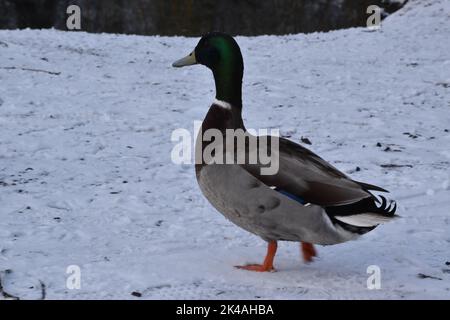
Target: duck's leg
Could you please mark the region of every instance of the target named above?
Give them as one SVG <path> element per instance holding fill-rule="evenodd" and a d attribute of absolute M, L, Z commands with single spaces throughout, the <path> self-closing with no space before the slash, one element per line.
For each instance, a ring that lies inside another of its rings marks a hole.
<path fill-rule="evenodd" d="M 304 261 L 308 263 L 313 261 L 313 257 L 317 256 L 317 254 L 313 244 L 306 242 L 302 242 L 301 245 L 301 249 Z"/>
<path fill-rule="evenodd" d="M 250 264 L 242 266 L 234 266 L 237 268 L 251 271 L 262 272 L 274 272 L 275 270 L 273 266 L 273 263 L 274 259 L 277 249 L 277 242 L 275 241 L 271 241 L 268 243 L 268 247 L 266 256 L 262 265 L 260 264 Z"/>

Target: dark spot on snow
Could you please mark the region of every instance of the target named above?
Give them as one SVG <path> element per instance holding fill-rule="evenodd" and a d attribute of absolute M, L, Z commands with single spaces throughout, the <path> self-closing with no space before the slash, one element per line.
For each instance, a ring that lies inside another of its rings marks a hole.
<path fill-rule="evenodd" d="M 411 67 L 416 67 L 420 64 L 413 62 L 415 63 L 409 63 L 405 65 Z"/>
<path fill-rule="evenodd" d="M 445 264 L 445 265 L 450 266 L 450 261 L 446 261 Z"/>
<path fill-rule="evenodd" d="M 125 180 L 121 182 L 124 184 L 127 184 L 129 182 Z"/>
<path fill-rule="evenodd" d="M 142 297 L 142 293 L 135 291 L 134 291 L 130 294 L 133 296 L 138 297 Z"/>
<path fill-rule="evenodd" d="M 383 145 L 379 142 L 377 142 L 376 146 L 379 147 L 381 147 Z"/>
<path fill-rule="evenodd" d="M 31 207 L 29 206 L 26 207 L 27 210 L 31 210 Z"/>
<path fill-rule="evenodd" d="M 450 88 L 450 83 L 440 82 L 441 83 L 436 83 L 437 86 L 441 86 L 445 88 Z"/>
<path fill-rule="evenodd" d="M 154 286 L 147 289 L 152 290 L 156 289 L 158 290 L 160 289 L 171 288 L 171 285 L 169 284 L 163 284 L 155 286 Z"/>
<path fill-rule="evenodd" d="M 133 149 L 133 147 L 131 146 L 125 146 L 129 149 Z"/>
<path fill-rule="evenodd" d="M 355 169 L 356 173 L 357 172 L 361 171 L 361 169 L 358 165 Z"/>
<path fill-rule="evenodd" d="M 390 144 L 386 146 L 383 150 L 385 152 L 400 152 L 402 151 L 399 149 L 403 149 L 403 148 L 393 144 Z"/>
<path fill-rule="evenodd" d="M 110 194 L 117 194 L 121 193 L 121 191 L 111 191 Z"/>
<path fill-rule="evenodd" d="M 302 135 L 301 140 L 301 142 L 306 143 L 304 144 L 312 145 L 312 143 L 307 137 L 303 137 Z"/>
<path fill-rule="evenodd" d="M 59 221 L 62 219 L 59 217 L 55 217 L 52 219 Z"/>
<path fill-rule="evenodd" d="M 200 287 L 201 283 L 202 285 L 201 281 L 194 281 L 192 284 L 196 287 Z"/>
<path fill-rule="evenodd" d="M 165 220 L 158 220 L 155 224 L 155 226 L 160 227 L 164 221 Z"/>
<path fill-rule="evenodd" d="M 413 166 L 408 164 L 404 165 L 396 164 L 381 164 L 380 166 L 383 168 L 400 168 L 404 167 L 413 168 Z"/>
<path fill-rule="evenodd" d="M 428 275 L 421 273 L 420 273 L 416 276 L 419 276 L 417 277 L 423 279 L 430 278 L 428 279 L 442 280 L 442 278 L 437 277 Z"/>
<path fill-rule="evenodd" d="M 408 136 L 409 137 L 413 139 L 416 139 L 421 135 L 417 134 L 413 134 L 409 132 L 404 132 L 403 134 Z"/>
<path fill-rule="evenodd" d="M 444 129 L 444 132 L 449 132 L 449 130 L 448 129 Z"/>

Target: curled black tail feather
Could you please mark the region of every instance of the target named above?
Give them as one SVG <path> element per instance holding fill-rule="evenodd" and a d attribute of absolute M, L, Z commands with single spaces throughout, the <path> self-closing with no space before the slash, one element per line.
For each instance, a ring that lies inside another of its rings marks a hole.
<path fill-rule="evenodd" d="M 371 209 L 369 212 L 377 213 L 388 216 L 394 216 L 397 208 L 397 206 L 396 202 L 392 200 L 388 203 L 387 199 L 383 196 L 379 196 L 382 200 L 381 205 L 375 209 Z M 377 203 L 380 203 L 378 199 L 376 198 L 375 198 Z"/>
<path fill-rule="evenodd" d="M 373 196 L 361 200 L 351 204 L 338 206 L 326 207 L 325 210 L 333 223 L 338 225 L 347 231 L 358 234 L 363 234 L 373 230 L 377 226 L 370 226 L 364 227 L 351 225 L 336 218 L 336 217 L 351 216 L 361 214 L 372 213 L 387 217 L 394 217 L 397 207 L 396 201 L 388 201 L 384 196 L 379 196 L 381 200 Z"/>
<path fill-rule="evenodd" d="M 347 216 L 365 213 L 375 213 L 390 217 L 390 216 L 394 216 L 397 208 L 397 205 L 395 201 L 389 201 L 383 196 L 378 196 L 382 199 L 380 204 L 380 200 L 375 197 L 368 197 L 354 203 L 349 204 L 345 205 L 325 207 L 327 214 L 334 216 Z M 377 207 L 377 203 L 379 204 Z"/>

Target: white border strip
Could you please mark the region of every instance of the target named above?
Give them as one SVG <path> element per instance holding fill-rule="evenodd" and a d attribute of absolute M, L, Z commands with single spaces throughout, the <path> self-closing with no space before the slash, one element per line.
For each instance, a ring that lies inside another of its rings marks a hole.
<path fill-rule="evenodd" d="M 225 109 L 229 110 L 233 109 L 232 108 L 231 104 L 225 101 L 220 100 L 216 99 L 214 99 L 213 104 L 217 105 Z"/>

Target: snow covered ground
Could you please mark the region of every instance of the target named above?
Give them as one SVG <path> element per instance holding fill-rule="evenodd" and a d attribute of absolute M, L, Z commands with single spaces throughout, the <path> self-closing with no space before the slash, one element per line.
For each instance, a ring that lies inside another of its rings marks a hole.
<path fill-rule="evenodd" d="M 192 50 L 199 39 L 88 34 L 47 30 L 0 31 L 0 275 L 5 291 L 24 299 L 39 299 L 43 283 L 48 299 L 198 299 L 311 299 L 450 298 L 450 0 L 410 0 L 406 7 L 389 17 L 377 32 L 361 28 L 305 35 L 238 37 L 245 60 L 244 93 L 244 119 L 249 128 L 280 128 L 282 134 L 298 142 L 303 135 L 312 141 L 311 149 L 357 180 L 373 183 L 391 190 L 391 197 L 398 200 L 400 219 L 378 228 L 357 241 L 319 248 L 319 259 L 306 266 L 300 259 L 298 243 L 281 243 L 275 264 L 278 273 L 260 274 L 234 269 L 232 265 L 261 261 L 265 253 L 265 242 L 233 225 L 213 209 L 200 193 L 191 165 L 174 165 L 170 159 L 172 131 L 177 128 L 193 129 L 193 120 L 202 120 L 213 97 L 213 82 L 210 72 L 204 67 L 173 69 L 170 63 Z M 367 290 L 367 268 L 370 264 L 381 267 L 381 290 Z M 81 269 L 81 289 L 68 289 L 66 268 L 75 264 Z M 132 296 L 132 292 L 141 292 L 142 298 Z"/>

